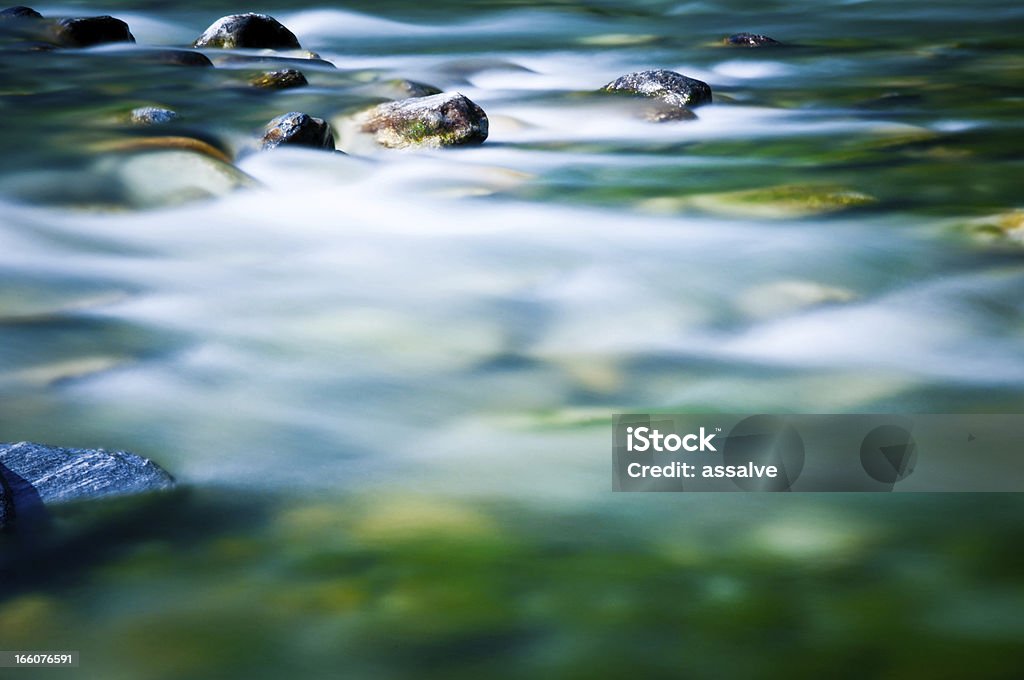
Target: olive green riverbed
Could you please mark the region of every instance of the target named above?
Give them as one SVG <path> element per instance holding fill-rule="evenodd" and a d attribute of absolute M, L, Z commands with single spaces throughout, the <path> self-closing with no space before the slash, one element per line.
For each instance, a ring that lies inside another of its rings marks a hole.
<path fill-rule="evenodd" d="M 127 21 L 138 45 L 27 52 L 0 26 L 0 440 L 131 450 L 166 466 L 182 485 L 172 494 L 58 508 L 46 527 L 0 535 L 0 650 L 80 650 L 78 669 L 0 670 L 0 677 L 136 680 L 191 678 L 1018 678 L 1024 637 L 1024 499 L 1015 494 L 613 494 L 610 481 L 610 414 L 625 412 L 1019 412 L 1024 406 L 1024 36 L 1024 6 L 1004 0 L 975 3 L 843 1 L 464 2 L 231 5 L 104 1 L 36 6 L 47 16 L 107 13 Z M 268 119 L 295 110 L 332 121 L 394 97 L 400 78 L 463 93 L 488 113 L 491 134 L 482 146 L 424 151 L 255 151 L 254 139 Z M 276 92 L 248 85 L 266 67 L 211 50 L 217 68 L 189 68 L 140 59 L 147 46 L 186 46 L 220 15 L 246 10 L 271 12 L 327 63 L 296 62 L 310 85 Z M 665 67 L 709 83 L 716 99 L 692 121 L 648 123 L 638 102 L 594 92 L 623 73 Z M 165 126 L 130 128 L 123 117 L 138 105 L 173 108 L 181 117 Z M 786 47 L 725 48 L 723 37 L 741 31 L 765 33 Z"/>

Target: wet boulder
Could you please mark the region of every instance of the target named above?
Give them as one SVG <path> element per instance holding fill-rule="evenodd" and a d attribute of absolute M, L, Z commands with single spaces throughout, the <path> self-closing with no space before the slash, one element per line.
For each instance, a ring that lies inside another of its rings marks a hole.
<path fill-rule="evenodd" d="M 657 98 L 670 105 L 679 107 L 696 106 L 712 103 L 712 92 L 710 86 L 702 81 L 685 76 L 676 72 L 665 70 L 650 70 L 627 74 L 604 86 L 603 90 L 608 92 L 630 94 Z"/>
<path fill-rule="evenodd" d="M 320 118 L 316 118 L 300 112 L 290 112 L 272 120 L 267 124 L 258 146 L 263 150 L 268 150 L 283 146 L 296 146 L 327 150 L 335 150 L 335 140 L 330 125 Z"/>
<path fill-rule="evenodd" d="M 271 49 L 300 49 L 299 41 L 293 33 L 274 18 L 264 14 L 247 13 L 225 16 L 213 23 L 194 43 L 194 47 L 231 49 L 238 48 Z"/>
<path fill-rule="evenodd" d="M 127 116 L 128 122 L 134 125 L 152 125 L 168 123 L 178 118 L 178 114 L 172 110 L 159 107 L 145 106 L 136 108 L 130 111 Z"/>
<path fill-rule="evenodd" d="M 42 15 L 34 9 L 24 6 L 13 6 L 0 11 L 0 20 L 9 19 L 43 19 Z"/>
<path fill-rule="evenodd" d="M 0 444 L 0 525 L 7 524 L 19 517 L 30 516 L 43 510 L 46 506 L 71 501 L 138 494 L 170 489 L 176 485 L 173 477 L 152 461 L 128 452 L 97 449 L 67 449 L 23 442 L 14 444 Z"/>
<path fill-rule="evenodd" d="M 389 148 L 427 147 L 432 148 L 482 144 L 488 136 L 488 119 L 483 109 L 460 93 L 444 93 L 430 96 L 411 98 L 379 105 L 358 115 L 355 122 L 359 132 L 371 136 L 378 145 Z"/>
<path fill-rule="evenodd" d="M 249 83 L 254 87 L 265 89 L 272 89 L 276 90 L 296 88 L 305 86 L 309 84 L 307 79 L 303 73 L 295 69 L 280 69 L 282 70 L 268 71 L 260 74 L 250 79 Z"/>
<path fill-rule="evenodd" d="M 760 47 L 779 46 L 782 44 L 774 39 L 764 35 L 743 32 L 731 35 L 724 39 L 724 43 L 729 46 L 742 47 Z"/>
<path fill-rule="evenodd" d="M 87 47 L 100 44 L 124 42 L 134 43 L 135 39 L 125 22 L 110 16 L 98 16 L 92 17 L 59 19 L 51 26 L 51 33 L 54 40 L 58 45 L 66 47 Z"/>

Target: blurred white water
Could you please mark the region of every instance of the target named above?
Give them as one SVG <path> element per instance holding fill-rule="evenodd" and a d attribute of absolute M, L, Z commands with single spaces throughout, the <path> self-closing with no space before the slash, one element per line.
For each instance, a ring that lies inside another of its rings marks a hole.
<path fill-rule="evenodd" d="M 849 139 L 851 154 L 897 139 L 918 140 L 970 128 L 971 121 L 938 109 L 925 121 L 866 114 L 845 102 L 789 104 L 787 86 L 824 87 L 838 76 L 864 76 L 856 56 L 752 57 L 725 50 L 688 52 L 620 37 L 660 30 L 674 40 L 678 29 L 547 11 L 474 14 L 430 24 L 335 9 L 283 12 L 278 17 L 352 79 L 413 77 L 468 95 L 491 115 L 491 137 L 483 147 L 440 152 L 339 155 L 287 150 L 242 158 L 239 167 L 261 185 L 188 205 L 119 213 L 0 203 L 0 268 L 8 291 L 0 299 L 0 415 L 12 437 L 47 433 L 53 443 L 131 448 L 156 456 L 184 480 L 260 486 L 437 485 L 441 490 L 588 497 L 607 491 L 607 419 L 613 411 L 642 409 L 846 411 L 930 407 L 929 395 L 1008 390 L 1024 378 L 1020 295 L 1024 277 L 1011 263 L 975 269 L 945 238 L 957 215 L 924 217 L 897 209 L 833 214 L 730 217 L 685 203 L 690 194 L 772 186 L 807 180 L 806 168 L 840 166 L 846 156 L 803 158 L 804 147 L 761 154 L 762 146 L 800 139 L 815 152 Z M 636 101 L 597 100 L 591 92 L 626 71 L 668 67 L 711 82 L 723 104 L 700 109 L 695 122 L 655 125 L 641 119 Z M 141 33 L 185 41 L 195 21 L 131 17 Z M 21 172 L 13 182 L 75 187 L 88 169 Z M 348 111 L 321 83 L 308 99 L 328 116 Z M 522 33 L 559 43 L 556 48 L 501 43 Z M 743 142 L 746 152 L 713 154 L 700 144 Z M 679 14 L 706 14 L 707 5 L 686 3 Z M 782 87 L 781 105 L 758 88 Z M 622 49 L 580 48 L 619 41 Z"/>

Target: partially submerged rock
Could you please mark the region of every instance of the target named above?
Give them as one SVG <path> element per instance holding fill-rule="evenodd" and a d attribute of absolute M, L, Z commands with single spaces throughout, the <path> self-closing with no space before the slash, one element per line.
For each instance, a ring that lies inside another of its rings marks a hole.
<path fill-rule="evenodd" d="M 756 47 L 779 46 L 782 44 L 774 39 L 764 35 L 743 32 L 731 35 L 724 39 L 724 43 L 729 46 L 746 47 Z"/>
<path fill-rule="evenodd" d="M 971 220 L 966 225 L 967 232 L 976 242 L 994 249 L 1020 253 L 1024 245 L 1024 210 L 1016 210 L 1008 212 Z"/>
<path fill-rule="evenodd" d="M 712 103 L 712 91 L 708 84 L 672 71 L 664 70 L 651 70 L 627 74 L 606 85 L 603 89 L 609 92 L 623 93 L 657 98 L 670 105 L 678 107 L 696 106 Z"/>
<path fill-rule="evenodd" d="M 250 84 L 254 87 L 265 89 L 289 89 L 308 85 L 308 81 L 303 73 L 295 69 L 282 69 L 262 73 L 250 79 Z"/>
<path fill-rule="evenodd" d="M 420 82 L 402 79 L 395 79 L 385 83 L 396 92 L 400 93 L 398 98 L 413 98 L 431 96 L 441 94 L 442 90 L 434 86 Z"/>
<path fill-rule="evenodd" d="M 58 448 L 23 442 L 15 444 L 0 444 L 0 526 L 22 516 L 27 516 L 39 511 L 48 505 L 78 500 L 137 494 L 170 489 L 175 485 L 174 478 L 152 461 L 124 451 L 116 451 Z"/>
<path fill-rule="evenodd" d="M 300 49 L 299 41 L 294 34 L 274 18 L 264 14 L 247 13 L 225 16 L 213 23 L 194 43 L 194 47 L 231 49 L 238 48 L 273 49 Z"/>
<path fill-rule="evenodd" d="M 650 122 L 660 123 L 697 120 L 698 116 L 689 108 L 664 104 L 648 107 L 644 112 L 644 119 Z"/>
<path fill-rule="evenodd" d="M 154 49 L 152 50 L 136 51 L 130 56 L 138 62 L 198 67 L 213 68 L 213 62 L 205 55 L 200 52 L 186 49 Z"/>
<path fill-rule="evenodd" d="M 42 19 L 43 17 L 40 13 L 33 9 L 25 6 L 13 6 L 0 11 L 0 20 L 5 19 Z"/>
<path fill-rule="evenodd" d="M 104 190 L 116 206 L 147 208 L 175 205 L 222 196 L 238 189 L 256 184 L 255 180 L 232 164 L 229 153 L 214 145 L 220 142 L 181 136 L 148 136 L 119 139 L 93 145 L 90 149 L 103 154 L 90 170 L 94 176 L 102 179 Z"/>
<path fill-rule="evenodd" d="M 753 189 L 710 193 L 678 197 L 664 197 L 645 200 L 640 206 L 645 210 L 662 213 L 690 209 L 738 217 L 773 219 L 792 219 L 827 214 L 855 208 L 862 208 L 877 203 L 877 199 L 867 194 L 846 187 L 831 185 L 781 185 Z"/>
<path fill-rule="evenodd" d="M 432 148 L 481 144 L 488 137 L 488 119 L 483 109 L 460 93 L 445 93 L 423 97 L 416 97 L 379 105 L 357 116 L 355 121 L 359 132 L 372 136 L 376 143 L 387 148 L 427 147 Z"/>
<path fill-rule="evenodd" d="M 302 112 L 291 112 L 273 119 L 268 123 L 260 140 L 260 148 L 264 150 L 272 149 L 282 145 L 308 147 L 317 149 L 334 150 L 335 146 L 334 136 L 330 126 L 323 119 L 312 117 Z"/>
<path fill-rule="evenodd" d="M 125 22 L 110 16 L 98 16 L 79 18 L 65 18 L 56 21 L 51 28 L 52 36 L 57 44 L 67 47 L 87 47 L 100 44 L 124 42 L 134 43 L 135 39 Z"/>
<path fill-rule="evenodd" d="M 165 108 L 149 106 L 135 108 L 128 113 L 128 122 L 134 125 L 151 125 L 167 123 L 177 119 L 178 115 L 175 111 Z"/>

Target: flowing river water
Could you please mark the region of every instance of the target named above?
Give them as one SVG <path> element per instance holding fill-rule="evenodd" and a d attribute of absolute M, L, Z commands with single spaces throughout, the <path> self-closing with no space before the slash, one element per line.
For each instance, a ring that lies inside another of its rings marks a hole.
<path fill-rule="evenodd" d="M 139 1 L 36 6 L 45 16 L 109 13 L 128 21 L 139 46 L 0 53 L 0 110 L 5 144 L 0 172 L 0 440 L 130 449 L 161 462 L 187 489 L 163 506 L 67 515 L 51 540 L 0 543 L 13 577 L 0 586 L 0 648 L 82 650 L 81 678 L 357 676 L 640 673 L 647 677 L 774 675 L 911 677 L 929 663 L 953 676 L 972 673 L 968 652 L 987 657 L 989 677 L 1010 677 L 1021 627 L 1021 502 L 1017 496 L 624 496 L 610 493 L 609 417 L 615 412 L 1016 412 L 1024 403 L 1024 219 L 1021 209 L 1024 7 L 1014 2 L 646 2 L 346 3 L 344 8 L 283 3 L 247 8 L 217 3 L 196 9 Z M 401 77 L 464 93 L 488 112 L 491 137 L 480 147 L 412 152 L 251 151 L 252 136 L 272 116 L 296 110 L 333 120 L 387 98 L 388 82 Z M 245 86 L 254 64 L 218 60 L 218 69 L 175 68 L 133 58 L 147 45 L 187 45 L 218 16 L 245 9 L 271 12 L 329 65 L 302 66 L 310 87 L 269 93 Z M 161 153 L 125 155 L 104 150 L 137 134 L 111 121 L 139 105 L 166 105 L 183 115 L 173 134 L 217 140 L 244 174 L 228 178 Z M 593 94 L 610 79 L 645 68 L 667 68 L 707 81 L 716 95 L 695 121 L 651 123 L 628 101 Z M 721 38 L 746 29 L 789 43 L 774 49 L 726 48 Z"/>

